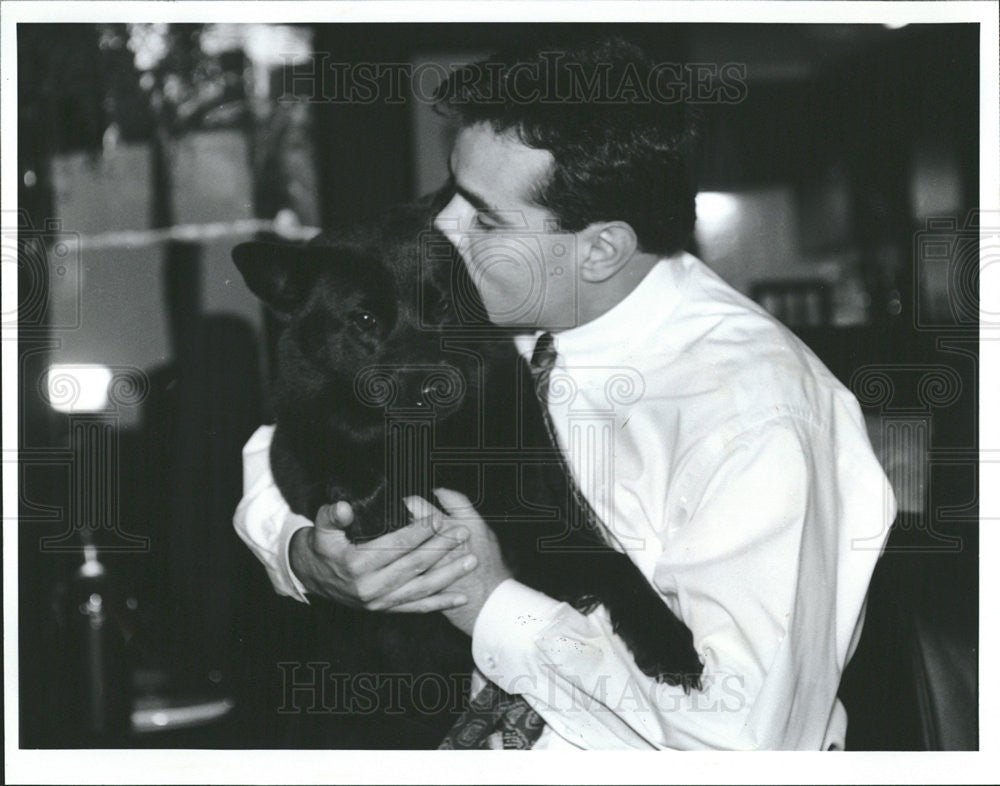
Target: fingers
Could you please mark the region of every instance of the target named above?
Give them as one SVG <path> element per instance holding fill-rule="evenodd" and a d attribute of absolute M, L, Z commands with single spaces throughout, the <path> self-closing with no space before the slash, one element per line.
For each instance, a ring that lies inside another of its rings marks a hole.
<path fill-rule="evenodd" d="M 334 508 L 335 518 L 337 525 L 341 528 L 345 528 L 353 523 L 354 517 L 353 507 L 347 502 L 343 500 L 337 502 Z"/>
<path fill-rule="evenodd" d="M 465 552 L 457 547 L 467 542 L 469 531 L 463 528 L 455 528 L 436 535 L 417 548 L 405 554 L 383 568 L 385 575 L 394 579 L 405 580 L 417 575 L 423 574 L 452 552 Z"/>
<path fill-rule="evenodd" d="M 455 532 L 451 531 L 443 533 L 437 532 L 441 521 L 418 521 L 356 547 L 357 555 L 357 563 L 355 567 L 359 573 L 369 573 L 383 568 L 425 544 L 428 552 L 437 552 L 438 557 L 458 544 Z"/>
<path fill-rule="evenodd" d="M 449 593 L 443 593 L 419 600 L 401 604 L 392 607 L 386 610 L 395 613 L 427 613 L 447 610 L 461 606 L 468 602 L 464 595 Z"/>
<path fill-rule="evenodd" d="M 435 495 L 447 513 L 451 516 L 478 516 L 470 500 L 462 493 L 450 489 L 440 488 L 434 491 Z"/>
<path fill-rule="evenodd" d="M 435 596 L 442 592 L 463 576 L 475 569 L 478 561 L 474 555 L 464 555 L 461 559 L 444 560 L 426 573 L 416 576 L 389 593 L 374 600 L 368 607 L 372 610 L 398 611 L 400 606 Z M 392 576 L 389 581 L 393 581 L 398 577 Z"/>
<path fill-rule="evenodd" d="M 456 581 L 476 568 L 477 560 L 465 545 L 480 520 L 466 496 L 441 489 L 437 498 L 447 510 L 463 513 L 462 525 L 456 526 L 458 516 L 450 517 L 421 497 L 409 497 L 405 503 L 417 520 L 409 525 L 362 544 L 355 545 L 348 540 L 345 530 L 355 521 L 352 506 L 343 501 L 319 509 L 309 542 L 313 563 L 324 566 L 321 584 L 327 588 L 326 596 L 345 599 L 366 609 L 417 612 L 448 609 L 468 602 L 461 593 L 445 591 Z"/>
<path fill-rule="evenodd" d="M 347 502 L 340 502 L 335 505 L 325 505 L 320 508 L 316 516 L 315 525 L 311 530 L 309 542 L 310 550 L 321 562 L 339 566 L 347 554 L 350 544 L 344 530 L 353 520 L 353 511 Z"/>
<path fill-rule="evenodd" d="M 405 555 L 387 566 L 359 580 L 359 589 L 370 609 L 381 610 L 402 603 L 418 600 L 442 591 L 458 578 L 474 569 L 477 559 L 469 555 L 460 547 L 449 548 L 443 539 L 439 541 L 429 541 L 418 549 Z"/>
<path fill-rule="evenodd" d="M 411 496 L 403 499 L 403 502 L 416 521 L 437 515 L 442 515 L 440 510 L 421 496 Z"/>
<path fill-rule="evenodd" d="M 353 508 L 346 501 L 342 500 L 332 505 L 324 505 L 318 510 L 315 525 L 319 531 L 338 531 L 346 529 L 354 520 Z"/>
<path fill-rule="evenodd" d="M 468 529 L 471 544 L 475 544 L 482 538 L 495 543 L 496 539 L 495 534 L 475 508 L 471 501 L 462 493 L 453 490 L 441 488 L 434 491 L 438 500 L 447 513 L 448 519 L 456 525 Z M 478 551 L 478 547 L 472 549 Z"/>

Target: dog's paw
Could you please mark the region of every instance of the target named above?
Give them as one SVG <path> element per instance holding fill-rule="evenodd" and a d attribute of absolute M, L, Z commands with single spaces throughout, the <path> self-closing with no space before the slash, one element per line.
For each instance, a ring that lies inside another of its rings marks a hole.
<path fill-rule="evenodd" d="M 584 595 L 565 598 L 576 610 L 583 614 L 588 615 L 601 604 L 601 600 L 598 596 L 591 594 Z"/>
<path fill-rule="evenodd" d="M 676 686 L 682 686 L 686 694 L 694 690 L 701 690 L 703 665 L 693 646 L 664 646 L 662 641 L 646 645 L 634 643 L 630 646 L 638 666 L 646 675 L 652 677 L 657 681 Z M 651 648 L 657 647 L 659 652 Z"/>
<path fill-rule="evenodd" d="M 649 598 L 630 605 L 626 610 L 611 614 L 614 629 L 630 649 L 637 665 L 644 673 L 660 682 L 683 687 L 685 693 L 702 688 L 701 680 L 703 665 L 693 643 L 693 636 L 687 626 L 677 618 L 655 593 L 651 592 Z"/>

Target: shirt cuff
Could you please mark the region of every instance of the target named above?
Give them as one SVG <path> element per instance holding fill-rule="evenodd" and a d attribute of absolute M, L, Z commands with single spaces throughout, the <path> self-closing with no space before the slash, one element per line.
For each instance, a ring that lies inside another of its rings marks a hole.
<path fill-rule="evenodd" d="M 291 570 L 289 559 L 289 549 L 291 538 L 297 530 L 314 524 L 308 519 L 293 513 L 274 482 L 269 463 L 269 450 L 274 427 L 264 426 L 257 430 L 243 449 L 244 475 L 244 494 L 234 514 L 234 527 L 237 533 L 263 565 L 277 593 L 308 603 L 304 586 Z"/>
<path fill-rule="evenodd" d="M 278 563 L 277 568 L 283 583 L 283 588 L 289 591 L 284 593 L 302 602 L 309 603 L 305 587 L 295 574 L 291 567 L 289 554 L 291 538 L 301 528 L 314 526 L 313 522 L 308 519 L 289 510 L 285 518 L 280 531 L 278 541 Z"/>
<path fill-rule="evenodd" d="M 563 610 L 570 607 L 513 579 L 506 579 L 491 593 L 479 614 L 473 629 L 472 648 L 473 659 L 480 671 L 490 680 L 510 693 L 521 693 L 527 686 L 517 684 L 523 679 L 531 679 L 537 670 L 537 645 L 539 637 L 557 620 Z"/>

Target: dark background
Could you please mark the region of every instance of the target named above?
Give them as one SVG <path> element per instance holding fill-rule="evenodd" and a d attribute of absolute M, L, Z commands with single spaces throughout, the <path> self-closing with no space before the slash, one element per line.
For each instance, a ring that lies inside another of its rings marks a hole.
<path fill-rule="evenodd" d="M 241 447 L 258 424 L 266 421 L 270 326 L 228 262 L 228 249 L 276 217 L 293 215 L 306 228 L 345 223 L 433 186 L 442 137 L 423 136 L 428 116 L 410 102 L 319 101 L 302 74 L 323 67 L 315 52 L 342 63 L 452 62 L 548 32 L 543 25 L 318 25 L 287 28 L 308 52 L 294 67 L 277 58 L 288 44 L 272 42 L 271 60 L 245 43 L 213 48 L 205 25 L 175 25 L 139 34 L 133 25 L 18 25 L 20 216 L 11 236 L 18 236 L 21 492 L 19 521 L 21 746 L 337 747 L 336 726 L 284 712 L 280 662 L 301 662 L 311 622 L 301 605 L 274 595 L 263 571 L 232 531 L 232 514 L 241 495 Z M 859 399 L 904 510 L 876 576 L 865 638 L 843 688 L 854 748 L 975 747 L 978 554 L 976 464 L 977 357 L 978 27 L 967 25 L 643 25 L 600 25 L 641 41 L 658 61 L 746 65 L 746 94 L 741 102 L 701 105 L 700 187 L 735 212 L 732 224 L 704 217 L 692 249 L 796 330 Z M 93 362 L 111 368 L 117 392 L 99 411 L 60 411 L 51 405 L 46 369 Z M 134 708 L 208 707 L 214 700 L 232 708 L 220 719 L 197 726 L 136 727 Z M 79 576 L 85 542 L 97 547 L 104 577 Z M 225 227 L 181 239 L 171 227 L 214 224 Z M 133 47 L 158 40 L 160 59 L 142 60 Z M 96 593 L 104 607 L 86 609 Z"/>

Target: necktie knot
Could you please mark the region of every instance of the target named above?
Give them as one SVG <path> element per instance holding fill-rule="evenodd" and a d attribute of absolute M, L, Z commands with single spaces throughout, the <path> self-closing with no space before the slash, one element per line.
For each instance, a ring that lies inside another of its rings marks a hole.
<path fill-rule="evenodd" d="M 530 361 L 530 365 L 535 379 L 537 396 L 543 405 L 547 402 L 548 395 L 549 379 L 558 354 L 555 348 L 553 335 L 549 332 L 544 332 L 538 338 Z"/>
<path fill-rule="evenodd" d="M 532 369 L 537 373 L 550 370 L 554 364 L 558 353 L 555 349 L 554 344 L 554 338 L 551 332 L 544 332 L 537 339 L 530 362 Z"/>

